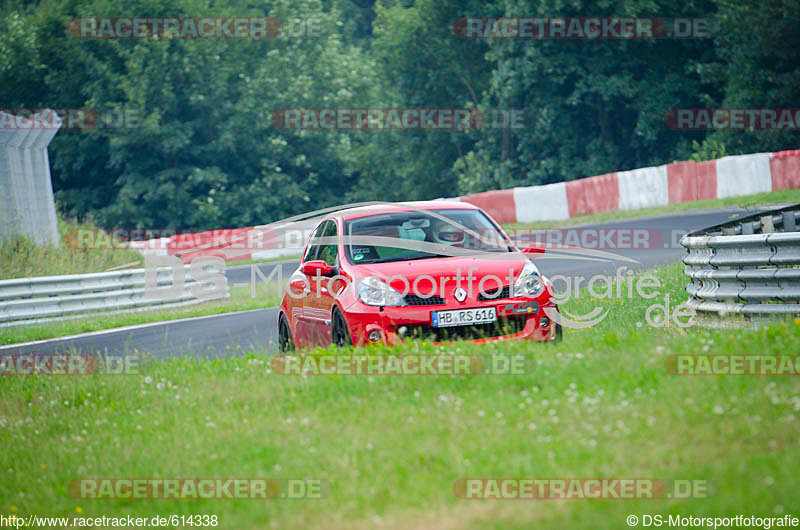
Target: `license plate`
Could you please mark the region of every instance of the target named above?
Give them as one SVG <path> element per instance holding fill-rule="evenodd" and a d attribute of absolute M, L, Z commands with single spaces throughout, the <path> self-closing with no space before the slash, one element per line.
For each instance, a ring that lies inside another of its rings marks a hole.
<path fill-rule="evenodd" d="M 455 310 L 441 311 L 432 312 L 432 327 L 441 327 L 462 326 L 495 322 L 497 319 L 495 307 L 488 307 L 484 308 L 471 308 Z"/>

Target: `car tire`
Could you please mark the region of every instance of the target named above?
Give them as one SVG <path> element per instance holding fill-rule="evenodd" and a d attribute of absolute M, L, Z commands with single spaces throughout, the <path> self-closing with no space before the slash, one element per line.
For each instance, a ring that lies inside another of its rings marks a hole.
<path fill-rule="evenodd" d="M 281 313 L 279 319 L 278 327 L 279 335 L 278 344 L 279 342 L 279 352 L 284 353 L 291 352 L 295 349 L 288 321 L 285 314 Z"/>
<path fill-rule="evenodd" d="M 561 342 L 563 338 L 563 327 L 559 324 L 554 322 L 555 326 L 555 334 L 554 338 L 550 340 L 551 345 L 552 344 L 556 344 Z M 558 305 L 555 306 L 556 310 L 557 312 L 558 310 Z"/>
<path fill-rule="evenodd" d="M 552 340 L 552 343 L 559 343 L 562 341 L 563 337 L 563 329 L 561 325 L 560 324 L 556 324 L 555 336 Z"/>
<path fill-rule="evenodd" d="M 338 308 L 334 308 L 332 313 L 331 328 L 331 339 L 333 344 L 341 348 L 341 347 L 352 346 L 352 341 L 346 321 Z"/>

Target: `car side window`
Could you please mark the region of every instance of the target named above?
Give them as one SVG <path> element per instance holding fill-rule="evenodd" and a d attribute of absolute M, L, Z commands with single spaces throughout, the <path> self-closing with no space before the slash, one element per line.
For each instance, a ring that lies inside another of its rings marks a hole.
<path fill-rule="evenodd" d="M 320 250 L 316 258 L 317 259 L 325 261 L 329 266 L 336 266 L 337 264 L 338 244 L 334 243 L 332 244 L 320 245 Z M 337 237 L 337 226 L 335 221 L 329 220 L 326 224 L 321 237 Z"/>
<path fill-rule="evenodd" d="M 322 237 L 323 230 L 327 223 L 322 221 L 317 227 L 312 234 L 310 241 L 310 245 L 304 257 L 303 258 L 303 262 L 311 261 L 316 259 L 320 248 L 320 245 L 314 243 L 318 238 Z"/>

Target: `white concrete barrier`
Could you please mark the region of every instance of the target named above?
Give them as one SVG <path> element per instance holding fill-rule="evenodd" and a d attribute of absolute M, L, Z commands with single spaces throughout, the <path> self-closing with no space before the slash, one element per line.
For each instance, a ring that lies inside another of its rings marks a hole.
<path fill-rule="evenodd" d="M 539 186 L 514 188 L 514 201 L 516 205 L 516 212 L 517 222 L 531 222 L 547 220 L 561 220 L 570 219 L 565 182 Z"/>
<path fill-rule="evenodd" d="M 772 190 L 772 182 L 770 170 L 770 163 L 771 153 L 757 153 L 753 154 L 724 157 L 717 161 L 717 197 L 720 198 L 768 192 Z"/>
<path fill-rule="evenodd" d="M 624 210 L 633 210 L 650 207 L 667 205 L 669 201 L 667 170 L 666 165 L 643 168 L 628 171 L 618 172 L 618 177 L 620 198 L 619 209 Z"/>

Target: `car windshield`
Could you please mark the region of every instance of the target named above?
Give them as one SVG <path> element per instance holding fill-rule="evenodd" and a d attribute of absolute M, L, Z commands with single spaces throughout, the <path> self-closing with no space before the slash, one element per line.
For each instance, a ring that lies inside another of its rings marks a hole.
<path fill-rule="evenodd" d="M 509 250 L 502 235 L 486 215 L 477 210 L 444 209 L 438 210 L 389 213 L 354 219 L 345 222 L 345 235 L 350 236 L 367 236 L 362 240 L 349 240 L 345 246 L 348 259 L 352 264 L 362 264 L 423 259 L 452 255 L 457 249 L 490 252 L 505 252 Z M 370 241 L 377 237 L 392 238 L 398 242 L 386 241 L 387 245 L 370 245 Z M 448 247 L 453 247 L 453 253 L 449 252 Z"/>

